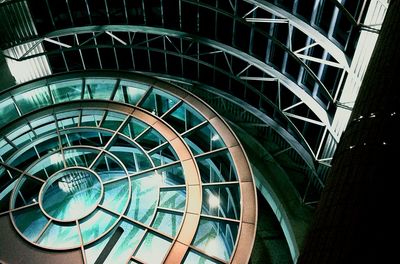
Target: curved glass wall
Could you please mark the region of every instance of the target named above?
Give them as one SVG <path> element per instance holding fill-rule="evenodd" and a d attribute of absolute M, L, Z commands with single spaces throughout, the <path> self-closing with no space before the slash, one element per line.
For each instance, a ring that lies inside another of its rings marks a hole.
<path fill-rule="evenodd" d="M 194 96 L 174 86 L 137 74 L 97 73 L 72 74 L 57 76 L 20 86 L 0 94 L 0 105 L 5 105 L 0 114 L 7 121 L 0 124 L 0 217 L 9 217 L 20 236 L 36 246 L 49 250 L 81 249 L 83 261 L 87 263 L 124 263 L 128 262 L 137 263 L 228 263 L 250 255 L 255 232 L 256 217 L 255 194 L 250 168 L 240 145 L 226 124 L 209 108 Z"/>

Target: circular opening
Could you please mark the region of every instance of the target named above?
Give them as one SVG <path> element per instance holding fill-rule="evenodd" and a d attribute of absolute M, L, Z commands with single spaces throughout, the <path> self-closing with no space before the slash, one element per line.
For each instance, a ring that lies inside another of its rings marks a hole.
<path fill-rule="evenodd" d="M 102 196 L 103 188 L 99 178 L 92 172 L 83 168 L 71 168 L 58 172 L 50 178 L 42 187 L 40 199 L 41 207 L 48 216 L 62 222 L 72 221 L 83 218 L 92 212 L 97 206 Z"/>

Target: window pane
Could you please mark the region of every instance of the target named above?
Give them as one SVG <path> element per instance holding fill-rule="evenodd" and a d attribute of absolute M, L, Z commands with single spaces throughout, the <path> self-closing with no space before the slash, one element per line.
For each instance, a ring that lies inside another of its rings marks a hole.
<path fill-rule="evenodd" d="M 82 235 L 83 242 L 86 244 L 96 239 L 109 229 L 110 229 L 113 224 L 118 220 L 115 216 L 101 209 L 96 209 L 96 211 L 91 214 L 84 220 L 80 222 L 80 228 Z"/>
<path fill-rule="evenodd" d="M 213 220 L 201 218 L 193 243 L 194 246 L 202 250 L 208 255 L 217 257 L 229 262 L 229 260 L 233 251 L 237 236 L 238 230 L 238 224 L 225 221 Z"/>
<path fill-rule="evenodd" d="M 221 148 L 226 146 L 225 145 L 220 137 L 212 126 L 209 123 L 207 126 L 203 126 L 192 131 L 187 135 L 185 135 L 185 140 L 195 155 L 208 152 L 214 150 Z"/>
<path fill-rule="evenodd" d="M 38 243 L 43 246 L 50 248 L 59 249 L 76 247 L 81 244 L 77 226 L 73 223 L 74 224 L 64 224 L 53 222 L 51 222 L 44 233 L 39 240 Z"/>
<path fill-rule="evenodd" d="M 166 141 L 161 135 L 161 134 L 152 128 L 151 128 L 139 137 L 136 141 L 138 144 L 146 150 L 150 150 L 160 145 Z"/>
<path fill-rule="evenodd" d="M 47 223 L 49 221 L 42 212 L 38 204 L 21 210 L 14 211 L 12 214 L 16 225 L 19 230 L 27 238 L 31 241 L 35 241 L 38 236 Z"/>
<path fill-rule="evenodd" d="M 162 263 L 163 260 L 169 248 L 171 243 L 167 240 L 163 238 L 157 236 L 152 233 L 148 232 L 145 237 L 141 244 L 139 249 L 135 255 L 137 257 L 142 260 L 144 260 L 148 263 L 156 264 L 157 263 Z M 158 250 L 153 250 L 156 249 Z"/>
<path fill-rule="evenodd" d="M 51 101 L 49 93 L 47 87 L 42 87 L 38 88 L 15 95 L 15 98 L 16 102 L 20 109 L 22 113 L 27 113 L 51 104 Z"/>
<path fill-rule="evenodd" d="M 140 106 L 145 109 L 159 116 L 163 115 L 166 112 L 179 101 L 178 100 L 177 98 L 169 94 L 157 89 L 153 89 L 151 92 L 141 104 Z"/>
<path fill-rule="evenodd" d="M 204 121 L 205 121 L 204 117 L 203 117 L 196 111 L 191 107 L 185 103 L 183 103 L 183 104 L 167 115 L 163 118 L 169 124 L 180 133 L 182 133 L 187 130 L 190 129 Z"/>
<path fill-rule="evenodd" d="M 74 80 L 72 81 L 67 81 L 59 83 L 51 84 L 50 87 L 51 92 L 56 103 L 64 102 L 67 101 L 78 100 L 81 98 L 82 88 L 82 80 Z"/>
<path fill-rule="evenodd" d="M 112 92 L 115 86 L 116 80 L 112 80 L 106 79 L 97 78 L 95 79 L 87 79 L 85 83 L 85 90 L 84 99 L 100 99 L 109 100 Z"/>
<path fill-rule="evenodd" d="M 98 159 L 96 163 L 93 167 L 92 169 L 99 175 L 103 182 L 107 182 L 108 181 L 126 176 L 126 174 L 123 168 L 119 162 L 110 156 L 105 154 L 101 154 L 103 155 Z"/>
<path fill-rule="evenodd" d="M 174 212 L 166 212 L 158 211 L 156 215 L 155 219 L 152 225 L 152 226 L 160 231 L 173 237 L 175 237 L 179 229 L 182 219 L 182 214 Z"/>
<path fill-rule="evenodd" d="M 208 258 L 204 255 L 197 252 L 192 249 L 190 249 L 184 261 L 184 264 L 200 263 L 205 264 L 210 264 L 219 263 Z"/>
<path fill-rule="evenodd" d="M 174 150 L 170 144 L 166 144 L 149 153 L 155 165 L 158 166 L 170 163 L 178 160 L 178 158 Z"/>
<path fill-rule="evenodd" d="M 240 193 L 238 184 L 230 184 L 232 185 L 222 186 L 220 185 L 203 187 L 203 200 L 202 213 L 204 214 L 221 217 L 235 219 L 240 219 Z"/>
<path fill-rule="evenodd" d="M 161 189 L 160 192 L 160 199 L 159 206 L 163 208 L 168 208 L 178 210 L 184 210 L 186 201 L 186 192 L 185 188 L 181 188 L 172 190 L 168 189 Z"/>
<path fill-rule="evenodd" d="M 117 91 L 114 98 L 114 101 L 117 101 L 127 103 L 135 106 L 149 88 L 149 86 L 148 85 L 132 82 L 125 81 L 121 81 Z"/>
<path fill-rule="evenodd" d="M 222 182 L 237 181 L 237 177 L 236 172 L 230 153 L 226 150 L 227 151 L 220 151 L 220 152 L 198 158 L 197 157 L 197 162 L 200 171 L 202 182 L 205 183 Z"/>
<path fill-rule="evenodd" d="M 129 184 L 128 179 L 124 179 L 118 181 L 107 184 L 104 185 L 104 194 L 102 204 L 105 208 L 109 209 L 118 214 L 122 214 L 123 213 L 129 198 Z"/>
<path fill-rule="evenodd" d="M 0 101 L 0 117 L 1 115 L 0 122 L 0 127 L 7 124 L 12 120 L 18 117 L 19 115 L 13 102 L 12 99 L 7 99 L 3 101 Z"/>

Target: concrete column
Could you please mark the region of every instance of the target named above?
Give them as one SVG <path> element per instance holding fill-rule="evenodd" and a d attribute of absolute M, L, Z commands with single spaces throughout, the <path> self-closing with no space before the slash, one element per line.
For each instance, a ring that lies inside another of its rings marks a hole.
<path fill-rule="evenodd" d="M 353 111 L 351 120 L 339 144 L 321 201 L 317 210 L 313 224 L 304 248 L 301 253 L 298 263 L 310 264 L 315 263 L 321 264 L 330 263 L 394 263 L 398 257 L 397 253 L 400 249 L 395 247 L 398 243 L 398 229 L 399 223 L 396 216 L 400 207 L 399 203 L 400 191 L 398 183 L 400 178 L 400 146 L 399 142 L 400 132 L 399 126 L 400 122 L 400 1 L 392 0 L 386 17 L 374 52 Z"/>

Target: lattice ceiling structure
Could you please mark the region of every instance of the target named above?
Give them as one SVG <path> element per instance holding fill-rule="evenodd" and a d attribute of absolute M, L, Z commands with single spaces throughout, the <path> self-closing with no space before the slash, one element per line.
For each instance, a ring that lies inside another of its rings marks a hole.
<path fill-rule="evenodd" d="M 302 203 L 311 205 L 318 202 L 336 146 L 347 123 L 386 11 L 388 3 L 384 0 L 357 1 L 343 0 L 267 0 L 144 0 L 138 1 L 116 0 L 69 0 L 63 1 L 41 0 L 11 0 L 0 3 L 0 46 L 17 84 L 57 73 L 90 70 L 116 70 L 137 72 L 159 78 L 178 85 L 194 93 L 207 102 L 225 118 L 237 131 L 244 131 L 255 139 L 250 143 L 272 154 L 247 152 L 251 160 L 253 155 L 265 160 L 274 159 L 290 172 L 295 167 L 296 177 L 289 175 L 288 180 L 294 187 L 294 191 Z M 279 208 L 279 198 L 271 198 L 274 190 L 265 186 L 262 180 L 255 177 L 260 189 L 277 213 L 284 215 L 284 208 Z M 299 254 L 294 241 L 291 249 L 294 259 Z M 284 233 L 290 241 L 290 230 Z M 291 160 L 279 159 L 283 154 Z M 275 144 L 276 148 L 271 149 L 267 144 Z"/>

